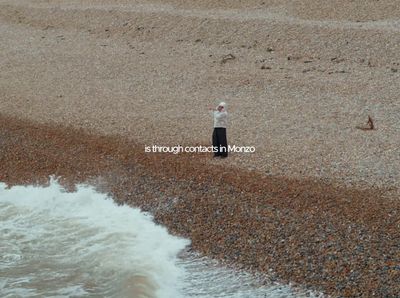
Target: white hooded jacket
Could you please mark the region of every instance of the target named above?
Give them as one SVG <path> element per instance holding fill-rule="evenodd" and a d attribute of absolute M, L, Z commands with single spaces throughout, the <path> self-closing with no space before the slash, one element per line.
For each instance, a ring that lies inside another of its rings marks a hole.
<path fill-rule="evenodd" d="M 214 128 L 226 128 L 227 126 L 227 121 L 228 115 L 226 109 L 226 104 L 223 102 L 222 102 L 217 106 L 217 110 L 215 111 L 213 111 L 214 121 Z M 222 106 L 224 108 L 220 111 L 222 112 L 218 111 L 218 106 Z"/>

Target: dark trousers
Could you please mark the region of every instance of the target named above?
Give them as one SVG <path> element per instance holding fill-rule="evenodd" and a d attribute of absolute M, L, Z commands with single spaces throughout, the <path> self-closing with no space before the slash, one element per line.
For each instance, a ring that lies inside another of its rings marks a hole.
<path fill-rule="evenodd" d="M 213 147 L 217 149 L 217 152 L 214 152 L 214 156 L 218 156 L 227 157 L 228 155 L 228 149 L 226 133 L 226 128 L 222 128 L 218 127 L 219 128 L 214 128 L 212 139 L 213 139 Z"/>

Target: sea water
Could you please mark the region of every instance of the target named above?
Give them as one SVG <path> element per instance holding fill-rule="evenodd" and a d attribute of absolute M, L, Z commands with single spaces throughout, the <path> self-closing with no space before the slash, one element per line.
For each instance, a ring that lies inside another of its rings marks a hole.
<path fill-rule="evenodd" d="M 186 297 L 299 297 L 304 295 L 294 293 L 289 286 L 269 285 L 259 284 L 254 277 L 248 274 L 227 269 L 208 259 L 192 253 L 185 252 L 185 248 L 190 244 L 189 240 L 170 235 L 166 228 L 154 223 L 151 216 L 137 209 L 126 206 L 119 206 L 107 195 L 97 192 L 93 186 L 78 185 L 75 192 L 67 192 L 53 179 L 49 186 L 17 186 L 8 188 L 4 183 L 0 183 L 0 297 L 7 297 Z"/>

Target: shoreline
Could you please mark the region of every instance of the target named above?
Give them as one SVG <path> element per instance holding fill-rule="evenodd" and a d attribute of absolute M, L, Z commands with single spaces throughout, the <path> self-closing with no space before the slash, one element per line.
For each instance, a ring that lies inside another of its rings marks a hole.
<path fill-rule="evenodd" d="M 255 10 L 248 6 L 259 5 L 258 1 L 215 4 L 208 0 L 199 2 L 174 0 L 163 1 L 151 0 L 104 0 L 93 3 L 77 0 L 72 2 L 61 0 L 51 3 L 26 0 L 2 0 L 0 6 L 1 54 L 0 108 L 3 113 L 48 123 L 53 121 L 107 135 L 123 135 L 131 140 L 149 144 L 178 145 L 209 144 L 212 120 L 205 108 L 212 103 L 222 100 L 228 103 L 229 123 L 228 139 L 231 144 L 256 147 L 254 155 L 236 154 L 226 162 L 230 165 L 260 171 L 270 175 L 296 178 L 306 176 L 327 180 L 336 179 L 350 187 L 393 187 L 391 196 L 400 194 L 400 156 L 398 87 L 400 54 L 396 47 L 400 42 L 397 23 L 384 17 L 397 12 L 390 9 L 390 4 L 379 3 L 358 5 L 338 0 L 349 7 L 345 13 L 331 9 L 329 19 L 317 1 L 307 0 L 311 7 L 289 1 L 265 1 L 265 6 Z M 369 116 L 374 119 L 376 130 L 362 130 Z M 229 53 L 237 58 L 222 63 Z M 243 11 L 232 12 L 233 7 L 242 7 Z M 111 3 L 119 9 L 110 9 Z M 377 21 L 371 20 L 376 13 Z M 270 11 L 276 12 L 272 18 Z"/>
<path fill-rule="evenodd" d="M 368 296 L 394 296 L 400 292 L 399 247 L 400 202 L 395 198 L 387 198 L 385 189 L 359 189 L 333 186 L 329 182 L 306 178 L 298 179 L 264 175 L 258 172 L 232 167 L 213 166 L 208 162 L 211 154 L 145 154 L 143 146 L 118 136 L 105 136 L 89 134 L 85 130 L 48 124 L 39 124 L 24 120 L 0 115 L 0 180 L 10 185 L 39 183 L 45 185 L 50 175 L 61 177 L 60 181 L 70 187 L 77 183 L 87 183 L 97 186 L 100 190 L 111 194 L 117 203 L 138 207 L 153 214 L 156 223 L 164 224 L 172 234 L 191 239 L 193 249 L 210 257 L 247 270 L 265 273 L 274 272 L 276 279 L 285 283 L 289 282 L 331 295 L 348 297 L 361 294 Z"/>

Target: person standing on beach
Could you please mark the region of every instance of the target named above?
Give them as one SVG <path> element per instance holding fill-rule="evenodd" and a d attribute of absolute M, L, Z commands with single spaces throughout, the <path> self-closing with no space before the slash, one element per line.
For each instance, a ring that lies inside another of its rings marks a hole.
<path fill-rule="evenodd" d="M 228 149 L 226 133 L 227 121 L 228 115 L 226 109 L 226 102 L 221 102 L 215 109 L 210 107 L 213 112 L 214 122 L 214 128 L 212 137 L 212 141 L 214 149 L 214 157 L 218 157 L 225 158 L 228 156 Z"/>

